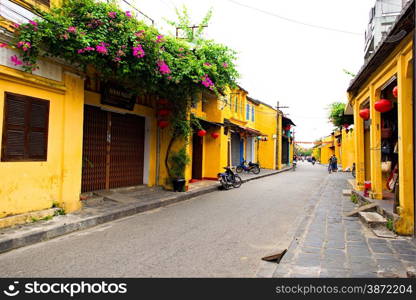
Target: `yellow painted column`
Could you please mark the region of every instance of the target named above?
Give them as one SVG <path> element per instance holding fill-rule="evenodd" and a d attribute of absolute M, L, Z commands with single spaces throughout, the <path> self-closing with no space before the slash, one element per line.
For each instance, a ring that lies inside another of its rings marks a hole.
<path fill-rule="evenodd" d="M 82 157 L 83 153 L 83 122 L 84 100 L 84 80 L 79 76 L 69 72 L 64 72 L 64 80 L 67 90 L 65 94 L 63 107 L 63 126 L 62 161 L 62 175 L 61 196 L 60 205 L 64 208 L 66 212 L 71 212 L 81 208 L 80 196 L 81 190 Z"/>
<path fill-rule="evenodd" d="M 382 199 L 382 182 L 381 159 L 381 133 L 380 129 L 381 125 L 381 118 L 380 113 L 375 110 L 374 107 L 375 102 L 380 99 L 379 91 L 375 90 L 373 85 L 370 85 L 370 116 L 371 120 L 370 129 L 370 150 L 371 172 L 371 188 L 372 190 L 370 194 L 371 198 L 376 199 Z"/>
<path fill-rule="evenodd" d="M 398 84 L 398 140 L 399 162 L 399 192 L 400 206 L 398 211 L 400 218 L 395 224 L 395 229 L 399 234 L 410 235 L 414 232 L 414 224 L 413 173 L 413 131 L 414 129 L 412 115 L 412 64 L 407 62 L 402 54 L 398 60 L 397 70 Z"/>
<path fill-rule="evenodd" d="M 354 106 L 354 124 L 355 128 L 354 129 L 355 133 L 354 137 L 355 141 L 355 158 L 356 168 L 355 189 L 358 190 L 364 190 L 365 173 L 364 150 L 364 120 L 359 116 L 360 106 L 358 102 L 359 101 L 355 101 Z"/>
<path fill-rule="evenodd" d="M 276 156 L 277 162 L 277 168 L 278 170 L 282 169 L 282 115 L 281 115 L 278 110 L 277 115 L 278 113 L 277 120 L 277 158 Z"/>

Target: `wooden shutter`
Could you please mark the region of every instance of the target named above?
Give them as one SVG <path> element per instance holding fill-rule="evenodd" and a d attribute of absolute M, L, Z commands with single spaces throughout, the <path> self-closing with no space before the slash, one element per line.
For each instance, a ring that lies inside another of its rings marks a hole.
<path fill-rule="evenodd" d="M 48 119 L 49 115 L 49 101 L 11 93 L 5 93 L 4 120 L 2 144 L 2 161 L 19 161 L 46 160 L 47 156 Z"/>
<path fill-rule="evenodd" d="M 37 2 L 47 6 L 50 7 L 50 0 L 36 0 Z"/>
<path fill-rule="evenodd" d="M 49 105 L 49 101 L 33 99 L 31 99 L 29 108 L 28 133 L 27 157 L 30 159 L 41 160 L 46 160 L 47 156 L 47 150 L 48 128 Z"/>

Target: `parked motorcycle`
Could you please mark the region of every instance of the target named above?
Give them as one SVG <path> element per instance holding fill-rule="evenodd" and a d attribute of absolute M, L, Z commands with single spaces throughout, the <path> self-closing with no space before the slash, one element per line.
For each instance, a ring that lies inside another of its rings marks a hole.
<path fill-rule="evenodd" d="M 227 190 L 231 188 L 231 187 L 238 188 L 240 187 L 242 183 L 242 178 L 237 175 L 228 167 L 223 167 L 226 171 L 222 173 L 218 173 L 218 179 L 223 189 Z"/>
<path fill-rule="evenodd" d="M 259 174 L 260 172 L 260 168 L 258 163 L 254 163 L 250 162 L 247 164 L 247 163 L 244 159 L 236 168 L 236 172 L 239 173 L 244 172 L 242 171 L 251 172 L 254 174 Z"/>

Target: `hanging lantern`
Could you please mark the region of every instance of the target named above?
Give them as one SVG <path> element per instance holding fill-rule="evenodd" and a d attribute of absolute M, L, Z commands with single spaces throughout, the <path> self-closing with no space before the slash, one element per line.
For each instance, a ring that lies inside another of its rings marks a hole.
<path fill-rule="evenodd" d="M 396 86 L 394 87 L 392 92 L 394 97 L 397 98 L 398 96 L 398 87 Z"/>
<path fill-rule="evenodd" d="M 165 120 L 159 120 L 157 123 L 157 125 L 158 127 L 164 129 L 162 128 L 166 128 L 169 124 L 169 122 Z"/>
<path fill-rule="evenodd" d="M 262 139 L 261 136 L 257 136 L 257 140 L 261 140 Z"/>
<path fill-rule="evenodd" d="M 383 113 L 391 110 L 393 107 L 392 101 L 385 99 L 380 99 L 379 101 L 375 102 L 374 107 L 376 111 Z"/>
<path fill-rule="evenodd" d="M 159 116 L 165 116 L 169 115 L 170 111 L 166 109 L 160 109 L 162 110 L 158 110 L 157 113 Z"/>
<path fill-rule="evenodd" d="M 287 131 L 291 129 L 291 125 L 289 124 L 285 126 L 284 129 L 285 130 Z"/>
<path fill-rule="evenodd" d="M 369 181 L 365 181 L 364 184 L 364 188 L 367 190 L 371 190 L 371 182 Z"/>
<path fill-rule="evenodd" d="M 364 120 L 368 120 L 370 116 L 370 110 L 367 108 L 360 110 L 360 114 L 359 112 L 360 117 L 364 119 Z"/>
<path fill-rule="evenodd" d="M 157 102 L 158 105 L 166 105 L 170 102 L 168 100 L 164 98 L 160 98 Z"/>
<path fill-rule="evenodd" d="M 199 130 L 197 134 L 198 136 L 202 137 L 206 135 L 206 131 L 202 129 L 200 130 Z"/>
<path fill-rule="evenodd" d="M 346 123 L 342 126 L 346 129 L 349 127 L 349 124 Z"/>
<path fill-rule="evenodd" d="M 212 134 L 211 132 L 211 137 L 215 139 L 217 139 L 219 137 L 219 133 L 215 132 L 213 132 Z"/>

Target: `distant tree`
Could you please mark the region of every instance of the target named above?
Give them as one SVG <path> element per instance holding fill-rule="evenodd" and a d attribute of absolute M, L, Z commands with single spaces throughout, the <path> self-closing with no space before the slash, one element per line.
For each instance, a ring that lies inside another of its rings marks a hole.
<path fill-rule="evenodd" d="M 330 122 L 332 122 L 335 127 L 340 127 L 343 125 L 344 121 L 344 112 L 346 104 L 342 102 L 335 102 L 331 104 L 328 106 L 329 114 L 328 118 Z"/>

